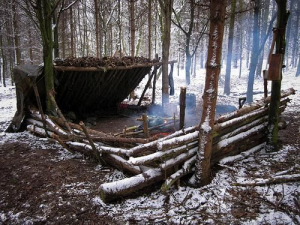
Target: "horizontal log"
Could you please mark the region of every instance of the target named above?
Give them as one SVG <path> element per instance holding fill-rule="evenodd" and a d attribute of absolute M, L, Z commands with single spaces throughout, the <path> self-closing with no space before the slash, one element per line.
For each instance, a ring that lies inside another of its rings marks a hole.
<path fill-rule="evenodd" d="M 45 121 L 46 123 L 51 129 L 54 132 L 59 135 L 63 135 L 67 136 L 69 134 L 65 131 L 51 120 L 47 115 L 43 116 L 45 117 Z M 34 119 L 41 121 L 43 121 L 42 117 L 40 113 L 36 111 L 31 111 L 31 112 L 30 116 Z"/>
<path fill-rule="evenodd" d="M 102 154 L 101 157 L 101 159 L 105 162 L 118 169 L 127 173 L 134 174 L 138 174 L 142 172 L 142 170 L 140 168 L 129 163 L 123 158 L 117 155 L 113 154 Z M 72 149 L 88 155 L 89 156 L 94 156 L 93 150 L 91 146 L 88 144 L 76 142 L 67 142 L 66 144 Z M 98 149 L 102 147 L 96 146 L 100 154 L 104 152 Z"/>
<path fill-rule="evenodd" d="M 155 138 L 131 138 L 113 137 L 107 137 L 91 136 L 91 139 L 94 141 L 107 142 L 111 142 L 128 143 L 135 144 L 139 143 L 143 144 L 148 143 L 153 140 L 155 140 Z"/>
<path fill-rule="evenodd" d="M 103 158 L 105 162 L 121 171 L 122 171 L 125 173 L 134 174 L 134 175 L 142 173 L 142 171 L 140 167 L 132 165 L 133 164 L 128 163 L 128 161 L 121 157 L 117 155 L 111 154 L 106 154 L 102 155 L 102 159 Z"/>
<path fill-rule="evenodd" d="M 263 149 L 265 145 L 265 141 L 264 143 L 254 146 L 256 147 L 251 148 L 248 150 L 237 155 L 231 156 L 226 157 L 220 160 L 219 163 L 221 165 L 232 163 L 243 159 Z"/>
<path fill-rule="evenodd" d="M 260 108 L 265 106 L 266 104 L 270 103 L 271 98 L 270 96 L 268 97 L 260 100 L 256 102 L 251 103 L 251 104 L 231 113 L 229 113 L 217 118 L 215 122 L 216 123 L 221 123 L 232 119 L 238 117 L 242 116 L 252 111 Z M 281 99 L 282 99 L 295 94 L 295 90 L 292 88 L 288 88 L 290 89 L 284 90 L 281 93 Z"/>
<path fill-rule="evenodd" d="M 188 151 L 188 152 L 181 154 L 178 156 L 172 159 L 170 159 L 165 162 L 159 165 L 162 170 L 166 170 L 170 168 L 183 163 L 187 160 L 195 155 L 198 149 L 198 147 L 195 147 Z"/>
<path fill-rule="evenodd" d="M 196 132 L 186 134 L 181 136 L 172 138 L 173 139 L 163 140 L 159 140 L 157 143 L 157 149 L 160 151 L 164 151 L 170 148 L 172 148 L 188 143 L 193 142 L 193 141 L 198 139 L 199 133 L 198 131 L 194 131 Z"/>
<path fill-rule="evenodd" d="M 175 157 L 180 154 L 198 146 L 198 141 L 194 141 L 196 142 L 189 143 L 179 147 L 165 151 L 160 151 L 147 155 L 134 158 L 135 157 L 130 157 L 129 162 L 134 165 L 145 165 L 149 163 L 152 163 L 156 161 L 161 161 L 171 157 Z"/>
<path fill-rule="evenodd" d="M 161 170 L 157 168 L 158 169 L 151 169 L 144 172 L 135 176 L 127 178 L 121 180 L 108 183 L 101 184 L 100 187 L 99 191 L 100 193 L 100 197 L 103 202 L 108 202 L 118 198 L 126 196 L 131 194 L 143 188 L 151 185 L 163 179 L 164 175 Z"/>
<path fill-rule="evenodd" d="M 41 128 L 35 125 L 27 125 L 27 130 L 39 136 L 45 137 L 49 137 L 53 138 L 54 132 L 51 131 L 47 131 L 47 135 L 46 132 L 43 128 Z"/>
<path fill-rule="evenodd" d="M 152 150 L 155 152 L 157 149 L 157 144 L 160 140 L 161 141 L 167 140 L 172 138 L 177 137 L 184 134 L 193 132 L 195 131 L 195 127 L 189 127 L 189 128 L 177 131 L 172 134 L 169 135 L 158 140 L 153 141 L 149 143 L 143 144 L 132 148 L 128 151 L 127 155 L 128 157 L 133 156 L 138 156 L 139 154 L 148 150 Z"/>
<path fill-rule="evenodd" d="M 110 135 L 100 131 L 98 131 L 91 129 L 87 128 L 88 133 L 91 135 L 101 137 L 114 137 Z M 64 127 L 64 121 L 60 118 L 55 117 L 53 116 L 49 116 L 51 119 L 52 120 L 59 125 L 59 126 Z M 81 131 L 81 129 L 80 125 L 70 122 L 68 122 L 69 126 L 73 129 L 75 129 L 79 131 Z"/>

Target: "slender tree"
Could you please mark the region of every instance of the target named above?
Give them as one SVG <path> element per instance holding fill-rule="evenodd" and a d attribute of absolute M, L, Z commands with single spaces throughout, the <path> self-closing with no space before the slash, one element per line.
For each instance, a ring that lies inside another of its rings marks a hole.
<path fill-rule="evenodd" d="M 192 35 L 195 28 L 195 13 L 196 5 L 195 0 L 190 0 L 189 3 L 189 8 L 190 14 L 189 12 L 190 17 L 189 18 L 188 29 L 186 30 L 182 24 L 181 19 L 178 13 L 173 9 L 173 11 L 175 15 L 175 20 L 171 21 L 182 31 L 185 36 L 185 48 L 186 64 L 185 68 L 186 72 L 186 85 L 190 85 L 190 77 L 191 69 L 192 59 L 196 52 L 200 41 L 206 28 L 207 24 L 207 23 L 204 25 L 202 30 L 199 34 L 196 43 L 195 41 L 194 49 L 191 50 Z"/>
<path fill-rule="evenodd" d="M 170 34 L 171 26 L 171 17 L 173 4 L 173 0 L 159 0 L 159 3 L 161 8 L 162 16 L 163 16 L 162 23 L 163 27 L 162 28 L 163 32 L 162 37 L 162 105 L 164 106 L 165 103 L 169 103 L 169 91 L 168 93 L 169 88 L 168 69 L 169 52 L 170 46 L 170 42 L 171 38 Z"/>
<path fill-rule="evenodd" d="M 253 90 L 255 73 L 258 61 L 258 56 L 259 56 L 258 52 L 259 48 L 259 20 L 260 0 L 254 0 L 254 21 L 253 30 L 252 49 L 251 58 L 249 75 L 248 79 L 247 94 L 247 102 L 252 102 L 253 100 Z"/>
<path fill-rule="evenodd" d="M 210 7 L 210 22 L 209 41 L 207 58 L 206 67 L 206 76 L 205 87 L 203 97 L 203 108 L 199 132 L 199 148 L 197 154 L 196 169 L 195 176 L 197 184 L 205 185 L 209 183 L 211 179 L 211 153 L 212 149 L 213 129 L 217 97 L 218 93 L 218 84 L 219 76 L 221 68 L 221 61 L 222 47 L 224 28 L 224 22 L 226 5 L 226 1 L 220 0 L 211 0 Z"/>
<path fill-rule="evenodd" d="M 228 44 L 227 59 L 226 68 L 225 81 L 224 90 L 224 94 L 229 95 L 230 93 L 230 86 L 231 68 L 232 54 L 233 46 L 234 28 L 235 18 L 236 4 L 236 0 L 232 0 L 231 3 L 230 21 L 229 28 Z"/>
<path fill-rule="evenodd" d="M 280 80 L 272 80 L 271 97 L 270 108 L 269 112 L 268 125 L 268 136 L 267 140 L 266 151 L 274 151 L 278 150 L 278 129 L 279 113 L 280 99 L 281 87 L 282 71 L 281 69 L 279 74 Z M 276 49 L 275 54 L 282 54 L 282 64 L 284 61 L 284 57 L 286 44 L 285 35 L 287 23 L 289 15 L 289 12 L 287 12 L 287 0 L 276 0 L 278 8 L 277 21 L 277 25 L 275 30 L 276 38 Z"/>

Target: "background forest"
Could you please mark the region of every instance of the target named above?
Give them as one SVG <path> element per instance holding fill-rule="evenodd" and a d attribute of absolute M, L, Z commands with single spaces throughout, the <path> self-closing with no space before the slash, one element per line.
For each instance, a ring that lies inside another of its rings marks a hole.
<path fill-rule="evenodd" d="M 60 4 L 53 15 L 54 58 L 62 58 L 73 57 L 86 57 L 91 56 L 98 57 L 111 56 L 120 51 L 124 55 L 148 57 L 152 59 L 156 53 L 161 57 L 163 22 L 159 0 L 91 0 L 83 1 L 65 0 L 67 1 L 52 1 Z M 253 62 L 255 74 L 248 76 L 260 77 L 265 66 L 262 59 L 267 58 L 272 40 L 272 29 L 275 25 L 276 9 L 276 1 L 266 0 L 245 1 L 241 0 L 228 1 L 225 25 L 222 59 L 222 66 L 227 65 L 224 93 L 230 94 L 230 64 L 235 68 L 241 68 L 244 63 L 250 69 L 252 54 L 256 54 L 258 58 Z M 13 67 L 18 64 L 39 64 L 43 62 L 42 51 L 42 40 L 37 21 L 33 21 L 34 13 L 28 9 L 32 1 L 26 0 L 10 0 L 0 2 L 0 43 L 1 83 L 5 86 L 7 80 L 3 78 L 9 78 Z M 189 84 L 189 76 L 197 76 L 197 68 L 205 68 L 208 40 L 208 27 L 209 1 L 201 1 L 193 0 L 189 1 L 175 0 L 173 4 L 171 31 L 170 59 L 179 61 L 177 65 L 182 69 L 186 67 L 186 83 Z M 297 75 L 299 75 L 299 30 L 300 2 L 295 0 L 288 0 L 288 7 L 290 14 L 287 26 L 286 38 L 287 42 L 285 57 L 286 70 L 292 67 L 298 67 Z"/>

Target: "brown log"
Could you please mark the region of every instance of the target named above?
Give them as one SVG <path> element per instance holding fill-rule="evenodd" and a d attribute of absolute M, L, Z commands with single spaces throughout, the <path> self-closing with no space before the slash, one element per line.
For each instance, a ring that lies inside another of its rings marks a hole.
<path fill-rule="evenodd" d="M 117 168 L 119 170 L 124 172 L 124 173 L 137 175 L 138 174 L 142 173 L 142 170 L 137 166 L 131 165 L 133 164 L 128 163 L 128 161 L 121 157 L 117 155 L 111 154 L 103 154 L 102 156 L 105 162 L 109 164 L 113 167 Z"/>
<path fill-rule="evenodd" d="M 184 128 L 185 121 L 185 117 L 186 101 L 186 88 L 182 87 L 180 89 L 180 124 L 179 128 L 182 129 Z"/>
<path fill-rule="evenodd" d="M 129 138 L 115 137 L 107 137 L 91 136 L 91 138 L 93 141 L 106 142 L 113 142 L 126 143 L 135 144 L 139 143 L 143 144 L 148 143 L 156 139 L 155 137 L 153 138 Z"/>
<path fill-rule="evenodd" d="M 102 132 L 87 128 L 88 133 L 91 135 L 97 136 L 100 137 L 114 137 L 110 135 Z M 61 126 L 64 126 L 64 121 L 60 118 L 55 117 L 51 116 L 49 116 L 51 119 L 52 120 L 56 123 Z M 80 125 L 74 123 L 68 122 L 69 126 L 73 129 L 75 129 L 80 131 L 81 129 Z"/>
<path fill-rule="evenodd" d="M 144 114 L 142 115 L 143 121 L 143 128 L 144 134 L 146 138 L 149 138 L 150 136 L 148 128 L 148 119 L 146 114 Z"/>

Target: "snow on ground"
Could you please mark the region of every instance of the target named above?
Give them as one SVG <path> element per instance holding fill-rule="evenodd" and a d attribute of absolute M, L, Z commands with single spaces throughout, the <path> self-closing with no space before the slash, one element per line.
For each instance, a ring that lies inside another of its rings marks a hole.
<path fill-rule="evenodd" d="M 237 162 L 226 165 L 216 173 L 211 185 L 200 188 L 193 188 L 185 186 L 173 188 L 166 194 L 158 190 L 135 198 L 130 198 L 119 202 L 108 204 L 103 203 L 97 195 L 90 201 L 99 208 L 99 216 L 109 216 L 118 221 L 122 221 L 142 223 L 195 224 L 216 224 L 300 224 L 299 210 L 300 192 L 299 182 L 260 186 L 239 186 L 239 184 L 256 179 L 268 178 L 284 174 L 300 174 L 299 146 L 286 145 L 278 152 L 271 154 L 266 154 L 262 152 L 257 153 Z M 4 144 L 11 139 L 19 139 L 30 144 L 31 148 L 59 148 L 61 153 L 56 160 L 62 160 L 73 157 L 58 145 L 36 137 L 26 132 L 15 134 L 9 134 L 4 132 L 16 110 L 15 87 L 5 87 L 0 87 L 0 106 L 1 110 L 0 121 L 0 144 Z M 244 69 L 241 78 L 238 78 L 238 69 L 232 69 L 231 94 L 227 96 L 223 95 L 224 67 L 220 77 L 218 104 L 226 104 L 238 107 L 238 98 L 246 96 L 248 70 Z M 300 78 L 295 77 L 295 70 L 291 70 L 284 73 L 282 85 L 282 90 L 292 87 L 297 91 L 296 95 L 289 97 L 293 100 L 285 110 L 298 113 L 295 116 L 300 118 L 298 108 L 300 104 Z M 191 85 L 187 87 L 187 93 L 194 93 L 197 97 L 197 104 L 201 104 L 201 99 L 205 77 L 205 69 L 199 69 L 196 77 L 191 77 Z M 170 102 L 177 102 L 179 98 L 179 88 L 185 83 L 183 70 L 178 77 L 176 69 L 174 73 L 175 89 L 175 95 L 170 97 Z M 254 100 L 262 99 L 263 91 L 263 78 L 257 78 L 254 84 Z M 116 171 L 112 175 L 106 177 L 107 182 L 124 178 L 122 172 Z M 158 81 L 157 88 L 157 103 L 160 103 L 161 85 Z M 147 79 L 137 88 L 136 93 L 140 94 Z M 8 215 L 0 213 L 0 222 L 5 220 Z M 73 184 L 73 188 L 82 184 Z M 150 97 L 152 89 L 147 92 Z"/>

